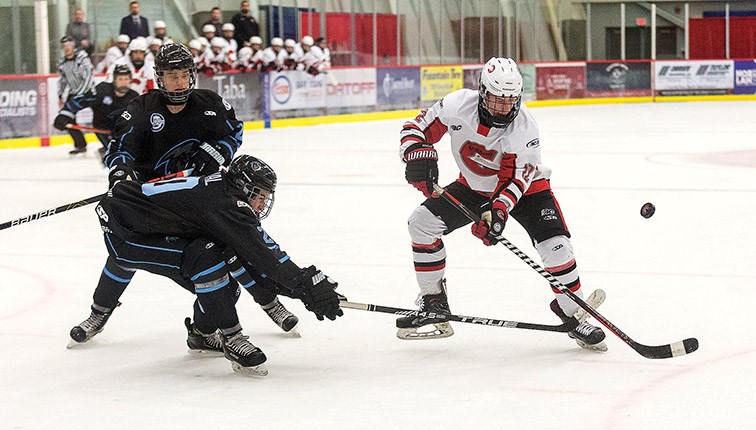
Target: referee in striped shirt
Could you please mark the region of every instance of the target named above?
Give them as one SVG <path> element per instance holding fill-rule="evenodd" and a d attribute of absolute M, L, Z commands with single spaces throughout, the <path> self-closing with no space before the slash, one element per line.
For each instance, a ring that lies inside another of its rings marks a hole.
<path fill-rule="evenodd" d="M 58 71 L 60 78 L 58 86 L 59 104 L 60 109 L 64 106 L 66 100 L 87 92 L 93 87 L 93 66 L 87 53 L 83 50 L 76 50 L 74 39 L 68 36 L 64 36 L 60 41 L 63 52 L 63 54 L 58 63 Z M 86 142 L 83 134 L 80 130 L 70 129 L 68 131 L 74 141 L 75 148 L 70 154 L 82 153 L 86 152 Z"/>

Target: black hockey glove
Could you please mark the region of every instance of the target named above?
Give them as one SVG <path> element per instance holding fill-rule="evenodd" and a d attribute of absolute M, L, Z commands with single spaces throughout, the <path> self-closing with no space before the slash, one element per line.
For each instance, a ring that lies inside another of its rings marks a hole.
<path fill-rule="evenodd" d="M 64 114 L 59 113 L 54 120 L 53 125 L 56 129 L 63 131 L 67 130 L 66 125 L 75 123 L 74 119 Z"/>
<path fill-rule="evenodd" d="M 471 229 L 473 235 L 482 240 L 486 246 L 496 245 L 503 237 L 503 232 L 508 216 L 507 208 L 503 201 L 496 199 L 486 205 L 480 221 L 472 224 Z"/>
<path fill-rule="evenodd" d="M 193 156 L 194 164 L 195 168 L 193 173 L 196 175 L 209 175 L 218 172 L 221 166 L 227 164 L 231 159 L 231 155 L 226 147 L 217 143 L 213 144 L 203 142 L 197 151 Z"/>
<path fill-rule="evenodd" d="M 318 319 L 322 321 L 325 317 L 331 320 L 335 320 L 337 316 L 342 316 L 343 312 L 339 306 L 339 295 L 334 291 L 338 284 L 334 282 L 314 266 L 311 266 L 303 270 L 300 280 L 301 296 L 300 298 L 307 309 L 315 314 Z"/>
<path fill-rule="evenodd" d="M 404 159 L 406 163 L 405 173 L 405 177 L 408 182 L 424 194 L 425 197 L 430 197 L 434 192 L 433 185 L 438 181 L 439 172 L 437 160 L 438 156 L 437 152 L 432 145 L 425 143 L 416 143 L 405 150 Z"/>
<path fill-rule="evenodd" d="M 110 169 L 108 178 L 109 182 L 109 188 L 111 188 L 117 183 L 123 180 L 138 180 L 135 172 L 132 168 L 127 165 L 123 164 L 119 164 Z"/>

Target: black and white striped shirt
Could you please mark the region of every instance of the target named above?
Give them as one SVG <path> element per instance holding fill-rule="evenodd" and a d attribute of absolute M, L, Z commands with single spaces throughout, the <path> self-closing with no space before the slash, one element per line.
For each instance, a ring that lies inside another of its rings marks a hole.
<path fill-rule="evenodd" d="M 60 76 L 58 92 L 59 98 L 82 94 L 88 91 L 94 86 L 93 78 L 93 66 L 89 57 L 85 51 L 81 50 L 76 52 L 72 59 L 67 59 L 65 56 L 61 57 L 58 63 L 58 72 Z"/>

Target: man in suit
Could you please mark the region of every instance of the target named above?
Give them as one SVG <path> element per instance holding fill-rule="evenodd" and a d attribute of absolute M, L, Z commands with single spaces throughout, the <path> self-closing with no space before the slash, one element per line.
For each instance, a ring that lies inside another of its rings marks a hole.
<path fill-rule="evenodd" d="M 129 3 L 130 14 L 122 19 L 121 23 L 120 32 L 119 34 L 127 34 L 132 40 L 138 37 L 149 37 L 149 27 L 147 18 L 143 17 L 139 15 L 140 9 L 140 5 L 138 1 L 133 1 Z"/>

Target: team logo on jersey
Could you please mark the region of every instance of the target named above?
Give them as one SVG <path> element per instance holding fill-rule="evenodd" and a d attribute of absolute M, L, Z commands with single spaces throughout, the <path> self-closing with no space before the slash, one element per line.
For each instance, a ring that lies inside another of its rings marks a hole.
<path fill-rule="evenodd" d="M 487 149 L 478 143 L 467 141 L 460 148 L 461 161 L 473 172 L 481 176 L 491 176 L 496 175 L 500 167 L 498 163 L 494 162 L 499 152 L 492 149 Z"/>
<path fill-rule="evenodd" d="M 127 111 L 125 110 L 121 115 L 121 117 L 128 121 L 132 118 L 131 114 Z"/>
<path fill-rule="evenodd" d="M 458 131 L 462 129 L 462 126 L 460 125 L 451 125 L 452 132 L 453 131 Z"/>
<path fill-rule="evenodd" d="M 108 96 L 105 96 L 102 103 L 105 105 L 110 105 L 114 102 L 113 101 L 112 97 Z"/>
<path fill-rule="evenodd" d="M 227 110 L 231 110 L 232 106 L 223 98 L 222 99 L 223 104 L 226 109 Z"/>
<path fill-rule="evenodd" d="M 237 200 L 237 206 L 241 208 L 245 207 L 248 208 L 252 209 L 251 208 L 248 203 L 244 202 L 240 200 Z"/>
<path fill-rule="evenodd" d="M 165 123 L 165 118 L 159 113 L 156 112 L 151 114 L 150 118 L 151 128 L 152 132 L 157 132 L 161 131 L 164 127 Z"/>
<path fill-rule="evenodd" d="M 535 138 L 526 144 L 526 147 L 529 148 L 534 148 L 539 146 L 540 142 L 539 143 L 539 138 Z"/>
<path fill-rule="evenodd" d="M 216 116 L 216 113 L 213 111 L 208 110 L 204 112 L 204 115 L 209 116 Z"/>

